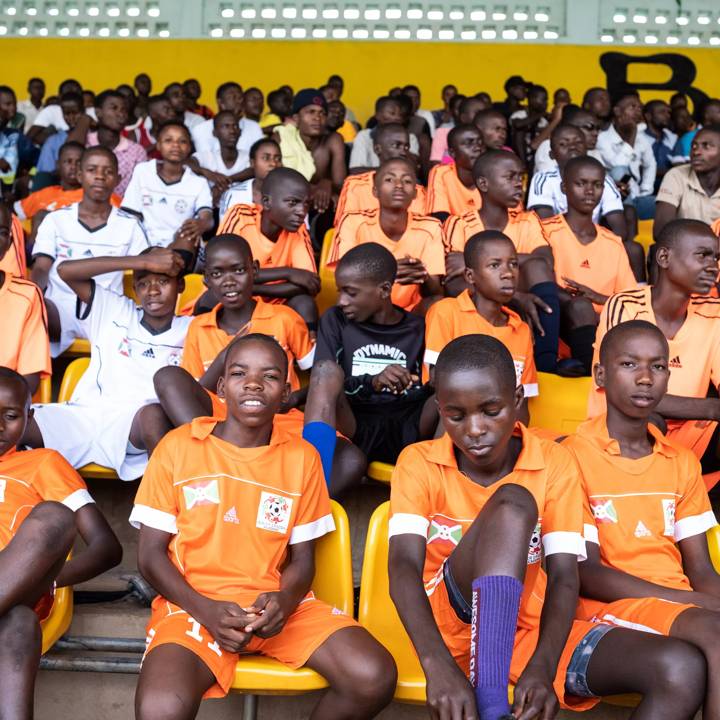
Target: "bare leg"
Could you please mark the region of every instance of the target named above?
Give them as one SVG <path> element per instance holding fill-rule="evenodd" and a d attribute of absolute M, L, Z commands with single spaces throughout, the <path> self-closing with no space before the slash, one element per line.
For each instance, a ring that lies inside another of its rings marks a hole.
<path fill-rule="evenodd" d="M 175 427 L 189 422 L 198 417 L 212 415 L 212 402 L 207 392 L 187 371 L 179 367 L 168 366 L 155 373 L 154 380 L 154 387 L 161 406 L 170 423 Z"/>
<path fill-rule="evenodd" d="M 288 300 L 287 304 L 301 316 L 305 322 L 311 334 L 316 335 L 317 331 L 319 316 L 317 306 L 313 297 L 306 294 L 301 294 L 293 297 Z"/>
<path fill-rule="evenodd" d="M 678 640 L 622 628 L 616 628 L 606 634 L 599 642 L 591 657 L 587 672 L 588 684 L 592 692 L 601 696 L 630 692 L 639 692 L 644 697 L 631 716 L 632 720 L 691 720 L 702 703 L 707 671 L 702 653 L 689 644 Z M 704 714 L 707 719 L 718 716 Z"/>
<path fill-rule="evenodd" d="M 634 240 L 623 241 L 623 245 L 627 253 L 631 268 L 638 282 L 644 282 L 646 278 L 645 267 L 645 254 L 643 246 L 638 242 Z"/>
<path fill-rule="evenodd" d="M 55 342 L 59 342 L 61 335 L 61 325 L 59 313 L 56 306 L 51 300 L 45 299 L 46 310 L 48 322 L 48 333 L 50 341 Z"/>
<path fill-rule="evenodd" d="M 143 407 L 136 413 L 132 423 L 129 439 L 133 446 L 139 449 L 145 449 L 151 455 L 158 443 L 174 427 L 171 423 L 160 404 L 155 403 Z"/>
<path fill-rule="evenodd" d="M 329 491 L 331 498 L 338 500 L 350 489 L 360 484 L 366 472 L 368 465 L 367 457 L 357 446 L 346 440 L 338 438 L 334 454 Z"/>
<path fill-rule="evenodd" d="M 184 647 L 173 644 L 165 644 L 157 647 L 145 657 L 137 687 L 135 699 L 135 716 L 137 720 L 193 720 L 197 713 L 203 694 L 216 682 L 213 674 L 200 658 Z"/>
<path fill-rule="evenodd" d="M 367 631 L 359 627 L 352 627 L 339 630 L 328 638 L 309 658 L 307 666 L 315 670 L 328 680 L 330 687 L 311 714 L 311 720 L 362 720 L 373 717 L 391 702 L 397 681 L 397 672 L 393 658 Z"/>

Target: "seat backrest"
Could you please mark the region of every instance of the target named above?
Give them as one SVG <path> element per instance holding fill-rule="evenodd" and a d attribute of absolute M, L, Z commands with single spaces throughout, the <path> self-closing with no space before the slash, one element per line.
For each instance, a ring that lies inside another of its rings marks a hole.
<path fill-rule="evenodd" d="M 716 572 L 720 573 L 720 526 L 716 526 L 708 530 L 706 534 L 707 538 L 709 554 Z"/>
<path fill-rule="evenodd" d="M 52 387 L 51 378 L 48 374 L 41 377 L 38 388 L 33 396 L 32 401 L 36 403 L 51 403 Z"/>
<path fill-rule="evenodd" d="M 315 577 L 312 584 L 312 590 L 318 598 L 352 616 L 353 612 L 353 590 L 351 546 L 348 517 L 344 509 L 336 501 L 331 501 L 333 519 L 335 524 L 335 531 L 322 536 L 316 543 L 315 554 Z"/>
<path fill-rule="evenodd" d="M 78 382 L 89 366 L 90 358 L 86 356 L 75 359 L 69 363 L 63 376 L 59 390 L 58 397 L 58 402 L 66 402 L 70 400 Z"/>
<path fill-rule="evenodd" d="M 123 275 L 123 291 L 124 295 L 138 303 L 138 301 L 133 285 L 133 271 L 125 271 Z"/>
<path fill-rule="evenodd" d="M 389 593 L 388 554 L 389 548 L 388 525 L 390 502 L 385 502 L 376 509 L 370 519 L 363 562 L 358 621 L 394 654 L 393 650 L 401 651 L 408 647 L 409 640 L 392 601 Z"/>
<path fill-rule="evenodd" d="M 179 312 L 188 305 L 192 304 L 205 292 L 206 288 L 203 281 L 203 275 L 198 273 L 192 273 L 184 276 L 184 289 L 178 296 L 176 307 L 176 312 Z"/>
<path fill-rule="evenodd" d="M 321 290 L 316 299 L 316 303 L 321 314 L 329 308 L 335 305 L 337 296 L 334 274 L 333 270 L 327 267 L 327 263 L 334 237 L 334 229 L 330 228 L 325 234 L 320 256 L 318 271 L 321 281 Z"/>
<path fill-rule="evenodd" d="M 539 396 L 529 398 L 530 426 L 542 428 L 568 434 L 574 432 L 577 426 L 586 419 L 588 396 L 592 387 L 592 381 L 591 377 L 573 378 L 564 378 L 558 375 L 538 372 Z"/>

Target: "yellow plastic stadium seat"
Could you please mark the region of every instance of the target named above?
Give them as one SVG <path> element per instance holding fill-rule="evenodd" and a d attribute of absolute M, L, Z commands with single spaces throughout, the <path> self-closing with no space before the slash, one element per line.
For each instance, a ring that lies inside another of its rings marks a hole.
<path fill-rule="evenodd" d="M 716 526 L 707 531 L 707 540 L 710 557 L 716 572 L 720 573 L 720 526 Z"/>
<path fill-rule="evenodd" d="M 73 596 L 72 587 L 63 587 L 57 589 L 50 615 L 41 623 L 42 635 L 42 654 L 46 653 L 57 641 L 61 637 L 66 633 L 71 623 L 73 612 Z"/>
<path fill-rule="evenodd" d="M 35 403 L 50 403 L 51 401 L 52 389 L 51 376 L 42 376 L 37 390 L 33 396 L 32 401 Z"/>
<path fill-rule="evenodd" d="M 133 283 L 133 271 L 125 270 L 123 276 L 123 292 L 125 296 L 135 301 L 137 305 L 138 300 L 134 290 Z"/>
<path fill-rule="evenodd" d="M 334 532 L 325 535 L 317 541 L 315 552 L 316 573 L 312 585 L 312 590 L 318 598 L 351 616 L 353 612 L 353 593 L 351 547 L 348 519 L 343 507 L 331 500 L 332 513 L 336 528 Z M 309 692 L 327 687 L 326 679 L 307 667 L 294 670 L 271 658 L 260 656 L 248 656 L 240 659 L 237 665 L 231 691 L 243 693 L 250 696 L 261 695 L 289 695 Z M 256 710 L 256 698 L 250 697 L 245 700 L 254 708 L 252 713 L 246 713 L 243 717 L 253 717 Z"/>
<path fill-rule="evenodd" d="M 69 363 L 62 379 L 58 395 L 58 402 L 65 402 L 69 401 L 79 380 L 87 369 L 90 362 L 90 357 L 80 357 Z M 117 475 L 113 469 L 92 463 L 78 469 L 81 476 L 85 478 L 102 479 L 117 479 Z"/>
<path fill-rule="evenodd" d="M 590 377 L 577 378 L 564 378 L 557 375 L 538 372 L 539 396 L 529 398 L 530 426 L 542 428 L 555 431 L 565 435 L 574 432 L 578 424 L 585 420 L 587 416 L 587 406 L 588 396 L 592 386 L 592 381 Z"/>
<path fill-rule="evenodd" d="M 176 306 L 176 312 L 178 313 L 187 306 L 193 304 L 206 290 L 203 280 L 203 275 L 198 273 L 192 273 L 184 276 L 185 286 L 183 290 L 179 295 Z"/>
<path fill-rule="evenodd" d="M 362 570 L 358 621 L 380 642 L 387 648 L 395 660 L 398 670 L 398 680 L 394 699 L 403 702 L 421 704 L 425 703 L 425 677 L 415 651 L 398 615 L 389 593 L 388 564 L 388 533 L 389 501 L 379 506 L 372 515 L 369 524 Z"/>
<path fill-rule="evenodd" d="M 391 481 L 392 473 L 394 469 L 394 465 L 382 462 L 370 462 L 367 472 L 367 477 L 376 481 L 384 483 L 389 485 Z"/>
<path fill-rule="evenodd" d="M 334 229 L 329 229 L 326 233 L 323 242 L 318 269 L 321 281 L 321 289 L 316 299 L 320 315 L 328 309 L 336 304 L 337 294 L 335 283 L 335 278 L 333 270 L 327 267 L 327 263 L 334 237 Z"/>
<path fill-rule="evenodd" d="M 638 221 L 638 234 L 635 239 L 638 242 L 642 245 L 647 256 L 649 248 L 653 243 L 653 219 L 648 220 L 642 220 Z"/>

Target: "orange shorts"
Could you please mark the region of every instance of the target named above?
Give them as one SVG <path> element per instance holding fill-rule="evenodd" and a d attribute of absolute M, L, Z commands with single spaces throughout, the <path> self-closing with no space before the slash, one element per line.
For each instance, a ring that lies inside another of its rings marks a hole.
<path fill-rule="evenodd" d="M 429 598 L 434 617 L 444 641 L 457 663 L 465 673 L 469 675 L 471 626 L 463 622 L 457 615 L 450 602 L 446 585 L 443 579 L 438 584 Z M 568 666 L 575 650 L 587 633 L 594 627 L 594 623 L 576 619 L 573 623 L 559 662 L 553 686 L 561 705 L 565 709 L 580 711 L 588 710 L 600 702 L 600 698 L 572 696 L 566 693 L 565 685 Z M 525 668 L 536 648 L 539 636 L 539 628 L 532 629 L 518 628 L 515 637 L 515 642 L 510 670 L 510 681 L 515 684 Z"/>
<path fill-rule="evenodd" d="M 631 598 L 619 600 L 609 603 L 602 603 L 581 599 L 577 609 L 576 617 L 593 622 L 600 622 L 635 630 L 668 636 L 672 626 L 677 617 L 687 610 L 697 606 L 689 603 L 677 603 L 658 598 Z"/>
<path fill-rule="evenodd" d="M 700 420 L 696 421 L 675 421 L 669 420 L 667 423 L 667 436 L 675 442 L 691 450 L 695 454 L 698 459 L 701 459 L 707 449 L 717 424 L 716 422 Z"/>
<path fill-rule="evenodd" d="M 315 598 L 310 592 L 292 614 L 279 634 L 267 639 L 255 637 L 250 640 L 243 654 L 259 654 L 273 658 L 294 669 L 303 666 L 314 652 L 334 633 L 346 627 L 358 627 L 357 622 L 339 610 Z M 217 682 L 204 694 L 204 698 L 222 697 L 226 696 L 232 684 L 239 655 L 222 650 L 217 644 L 206 629 L 179 607 L 159 596 L 153 601 L 151 618 L 147 628 L 147 644 L 145 656 L 155 648 L 164 644 L 177 644 L 189 650 L 200 658 L 215 676 Z"/>

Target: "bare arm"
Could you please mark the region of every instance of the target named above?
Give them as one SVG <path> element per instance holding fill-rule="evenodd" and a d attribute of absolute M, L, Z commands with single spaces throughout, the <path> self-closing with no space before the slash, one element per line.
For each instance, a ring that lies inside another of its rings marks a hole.
<path fill-rule="evenodd" d="M 655 217 L 653 227 L 653 238 L 656 240 L 664 227 L 672 220 L 677 219 L 678 208 L 668 203 L 661 201 L 656 201 Z"/>
<path fill-rule="evenodd" d="M 683 568 L 694 590 L 700 593 L 713 596 L 720 602 L 720 578 L 710 558 L 706 534 L 702 533 L 682 540 L 678 543 L 683 561 Z"/>
<path fill-rule="evenodd" d="M 544 219 L 551 217 L 555 215 L 554 209 L 550 206 L 542 205 L 537 205 L 539 206 L 534 206 L 528 209 L 533 211 L 537 214 L 539 218 Z"/>
<path fill-rule="evenodd" d="M 78 119 L 74 128 L 69 130 L 66 142 L 77 142 L 85 146 L 88 133 L 91 127 L 92 119 L 89 115 L 83 113 Z"/>
<path fill-rule="evenodd" d="M 628 239 L 627 235 L 628 235 L 627 223 L 625 217 L 624 212 L 618 210 L 605 215 L 604 218 L 610 230 L 617 235 L 624 241 Z"/>
<path fill-rule="evenodd" d="M 720 401 L 716 398 L 693 398 L 669 395 L 665 395 L 655 410 L 665 418 L 681 420 L 710 420 L 715 421 L 720 420 Z"/>
<path fill-rule="evenodd" d="M 54 261 L 53 259 L 45 255 L 39 255 L 34 257 L 31 273 L 31 279 L 42 291 L 46 290 L 48 283 L 49 273 Z"/>
<path fill-rule="evenodd" d="M 333 190 L 336 194 L 340 192 L 347 175 L 345 160 L 345 146 L 341 136 L 337 133 L 333 133 L 329 139 L 329 148 L 331 155 L 331 166 L 330 171 Z"/>
<path fill-rule="evenodd" d="M 121 562 L 123 553 L 121 545 L 105 518 L 94 503 L 90 503 L 77 510 L 75 514 L 76 525 L 80 536 L 84 542 L 86 547 L 71 557 L 59 574 L 56 582 L 59 587 L 75 585 L 95 577 L 115 566 Z"/>

